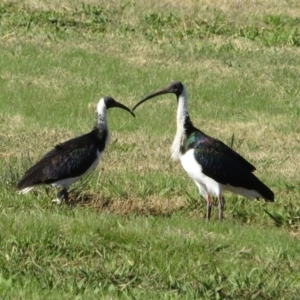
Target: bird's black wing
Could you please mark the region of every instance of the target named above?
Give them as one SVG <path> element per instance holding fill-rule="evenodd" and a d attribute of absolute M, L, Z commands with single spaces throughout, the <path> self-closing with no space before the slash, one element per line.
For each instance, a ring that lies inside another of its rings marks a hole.
<path fill-rule="evenodd" d="M 97 157 L 97 149 L 95 145 L 90 145 L 85 147 L 73 149 L 64 149 L 60 150 L 56 149 L 57 154 L 52 156 L 51 162 L 44 167 L 43 172 L 50 180 L 54 180 L 72 177 L 76 177 L 81 175 L 87 171 L 89 167 L 93 164 Z"/>
<path fill-rule="evenodd" d="M 44 184 L 51 183 L 67 178 L 80 176 L 90 167 L 97 157 L 97 153 L 98 147 L 89 136 L 81 136 L 81 137 L 73 139 L 58 145 L 52 150 L 42 157 L 42 159 L 29 169 L 25 173 L 23 177 L 16 186 L 20 189 L 37 184 L 46 183 Z"/>
<path fill-rule="evenodd" d="M 194 149 L 194 155 L 197 162 L 201 165 L 203 173 L 207 176 L 222 184 L 226 185 L 228 184 L 235 187 L 251 190 L 255 190 L 267 201 L 274 201 L 274 193 L 261 181 L 252 173 L 256 168 L 236 152 L 217 139 L 212 138 L 198 131 L 191 133 L 187 140 L 185 150 Z"/>
<path fill-rule="evenodd" d="M 194 148 L 194 152 L 195 158 L 202 167 L 202 172 L 206 175 L 223 184 L 229 184 L 233 186 L 242 186 L 245 182 L 245 178 L 249 179 L 249 174 L 255 171 L 255 167 L 240 155 L 222 142 L 218 140 L 201 133 L 194 132 L 194 133 L 190 135 L 187 141 L 189 148 Z"/>

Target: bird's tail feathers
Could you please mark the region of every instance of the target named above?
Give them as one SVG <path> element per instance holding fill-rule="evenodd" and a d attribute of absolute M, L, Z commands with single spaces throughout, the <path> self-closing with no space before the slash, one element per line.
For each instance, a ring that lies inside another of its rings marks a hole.
<path fill-rule="evenodd" d="M 29 192 L 34 188 L 32 187 L 25 187 L 27 188 L 23 188 L 23 189 L 18 191 L 17 193 L 20 194 L 25 194 Z"/>
<path fill-rule="evenodd" d="M 274 194 L 270 188 L 268 187 L 261 181 L 256 177 L 255 178 L 254 187 L 253 189 L 257 191 L 266 202 L 274 202 Z"/>

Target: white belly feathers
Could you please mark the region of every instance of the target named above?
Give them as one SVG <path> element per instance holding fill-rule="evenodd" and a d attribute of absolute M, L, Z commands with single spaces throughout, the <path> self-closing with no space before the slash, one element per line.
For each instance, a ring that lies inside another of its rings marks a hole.
<path fill-rule="evenodd" d="M 205 197 L 209 194 L 213 196 L 219 196 L 222 191 L 222 184 L 220 184 L 211 178 L 203 174 L 201 165 L 197 162 L 194 156 L 194 149 L 190 149 L 184 154 L 180 156 L 180 160 L 183 167 L 190 177 L 194 180 L 198 187 L 201 194 Z"/>

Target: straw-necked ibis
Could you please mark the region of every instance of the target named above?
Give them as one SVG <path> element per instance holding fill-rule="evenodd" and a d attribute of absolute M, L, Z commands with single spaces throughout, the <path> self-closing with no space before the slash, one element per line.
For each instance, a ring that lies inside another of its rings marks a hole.
<path fill-rule="evenodd" d="M 17 189 L 22 193 L 28 193 L 35 185 L 48 184 L 63 188 L 57 195 L 57 199 L 52 201 L 58 203 L 68 200 L 68 190 L 71 185 L 96 167 L 105 148 L 108 142 L 109 134 L 107 119 L 107 110 L 116 107 L 126 110 L 134 116 L 129 108 L 110 97 L 104 97 L 98 102 L 97 109 L 97 120 L 95 125 L 91 132 L 69 140 L 55 146 L 51 151 L 46 154 L 33 166 L 27 170 L 22 178 L 17 184 Z"/>
<path fill-rule="evenodd" d="M 205 134 L 194 126 L 189 116 L 187 104 L 187 95 L 185 85 L 180 82 L 173 82 L 166 87 L 145 97 L 136 104 L 132 110 L 133 111 L 141 104 L 147 100 L 162 94 L 172 93 L 176 95 L 178 104 L 177 115 L 177 131 L 171 148 L 172 158 L 176 160 L 179 159 L 184 169 L 194 181 L 198 188 L 200 193 L 206 200 L 207 204 L 206 219 L 210 220 L 212 204 L 210 196 L 217 196 L 219 203 L 219 220 L 223 219 L 224 200 L 222 195 L 223 191 L 227 191 L 244 196 L 250 199 L 257 198 L 262 198 L 266 201 L 274 201 L 274 193 L 262 182 L 253 174 L 255 167 L 240 155 L 221 141 Z"/>

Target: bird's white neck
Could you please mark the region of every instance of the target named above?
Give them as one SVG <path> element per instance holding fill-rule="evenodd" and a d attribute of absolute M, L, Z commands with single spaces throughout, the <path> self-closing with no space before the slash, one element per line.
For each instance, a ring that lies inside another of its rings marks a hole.
<path fill-rule="evenodd" d="M 172 159 L 176 160 L 180 158 L 180 148 L 183 142 L 185 137 L 184 126 L 185 121 L 188 116 L 187 99 L 187 95 L 185 86 L 184 85 L 182 93 L 180 94 L 178 98 L 177 119 L 177 129 L 175 137 L 171 147 L 171 153 Z"/>
<path fill-rule="evenodd" d="M 98 103 L 97 108 L 97 118 L 96 123 L 94 127 L 94 129 L 97 129 L 98 131 L 99 137 L 102 137 L 104 132 L 106 131 L 106 137 L 105 144 L 107 145 L 109 141 L 109 133 L 107 119 L 107 108 L 105 104 L 103 97 Z"/>
<path fill-rule="evenodd" d="M 104 99 L 101 99 L 98 104 L 97 107 L 97 120 L 95 126 L 97 128 L 100 130 L 108 130 L 107 119 L 107 108 L 105 104 Z"/>

